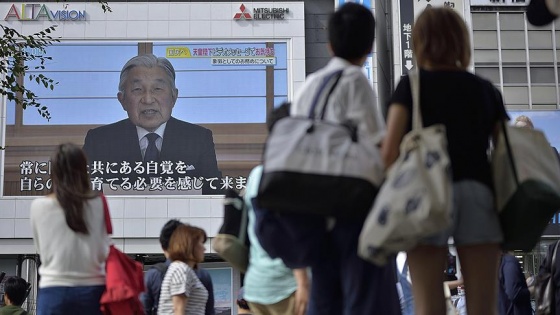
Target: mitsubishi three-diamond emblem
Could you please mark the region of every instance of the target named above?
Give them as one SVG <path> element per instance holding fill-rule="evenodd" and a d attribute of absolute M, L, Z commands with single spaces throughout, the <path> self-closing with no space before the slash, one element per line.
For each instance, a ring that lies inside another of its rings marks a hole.
<path fill-rule="evenodd" d="M 234 15 L 234 19 L 237 20 L 242 19 L 242 18 L 247 20 L 251 20 L 252 18 L 251 14 L 248 12 L 246 12 L 246 8 L 243 3 L 240 7 L 240 12 L 239 12 Z"/>

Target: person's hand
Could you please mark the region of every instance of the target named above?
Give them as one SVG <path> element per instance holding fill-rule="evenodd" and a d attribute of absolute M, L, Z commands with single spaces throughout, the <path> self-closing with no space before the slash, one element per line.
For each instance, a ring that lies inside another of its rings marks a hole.
<path fill-rule="evenodd" d="M 307 308 L 309 300 L 309 289 L 307 285 L 302 285 L 301 287 L 299 284 L 297 290 L 296 288 L 295 297 L 295 305 L 294 314 L 297 315 L 305 315 Z"/>
<path fill-rule="evenodd" d="M 305 315 L 307 308 L 309 300 L 309 283 L 307 274 L 307 270 L 304 268 L 299 269 L 294 269 L 293 272 L 297 285 L 297 288 L 295 293 L 295 297 L 294 314 L 297 315 Z"/>

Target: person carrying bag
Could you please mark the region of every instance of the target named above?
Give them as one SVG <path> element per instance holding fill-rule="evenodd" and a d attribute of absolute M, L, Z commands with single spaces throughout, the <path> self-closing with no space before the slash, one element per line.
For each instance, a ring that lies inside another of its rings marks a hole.
<path fill-rule="evenodd" d="M 124 253 L 111 244 L 109 247 L 109 253 L 107 257 L 105 269 L 106 269 L 106 288 L 100 299 L 101 309 L 104 315 L 119 315 L 123 314 L 134 315 L 144 315 L 144 309 L 140 299 L 140 294 L 145 291 L 145 287 L 143 277 L 143 269 L 142 264 L 133 260 Z M 107 201 L 104 195 L 101 195 L 104 210 L 105 226 L 108 235 L 112 234 L 112 225 Z"/>
<path fill-rule="evenodd" d="M 413 109 L 412 113 L 413 129 L 405 137 L 400 146 L 400 156 L 389 170 L 386 180 L 383 185 L 363 228 L 360 236 L 359 253 L 361 257 L 379 265 L 384 265 L 388 259 L 399 252 L 411 249 L 423 238 L 443 230 L 449 226 L 451 205 L 451 186 L 450 161 L 447 151 L 446 129 L 444 125 L 438 124 L 427 127 L 423 127 L 420 109 L 420 80 L 418 71 L 414 71 L 408 74 L 411 81 L 411 92 L 413 99 Z"/>
<path fill-rule="evenodd" d="M 326 76 L 315 95 L 307 117 L 291 116 L 278 121 L 272 130 L 266 142 L 263 161 L 263 173 L 256 199 L 256 207 L 280 213 L 316 214 L 324 216 L 345 217 L 359 217 L 368 212 L 383 178 L 383 166 L 377 144 L 379 140 L 373 137 L 360 137 L 356 123 L 350 120 L 340 123 L 325 120 L 331 94 L 336 88 L 339 81 L 344 75 L 344 70 L 337 70 Z M 321 113 L 316 116 L 318 109 Z"/>
<path fill-rule="evenodd" d="M 495 150 L 492 155 L 492 166 L 497 205 L 504 238 L 502 245 L 503 250 L 518 250 L 531 251 L 537 243 L 552 217 L 560 208 L 560 165 L 557 152 L 550 145 L 543 132 L 532 128 L 523 128 L 507 125 L 502 121 Z"/>

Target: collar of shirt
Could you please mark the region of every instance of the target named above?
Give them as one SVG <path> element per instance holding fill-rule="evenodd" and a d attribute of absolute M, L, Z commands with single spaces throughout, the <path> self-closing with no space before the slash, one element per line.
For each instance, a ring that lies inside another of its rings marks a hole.
<path fill-rule="evenodd" d="M 350 62 L 342 58 L 338 57 L 334 56 L 336 57 L 332 57 L 325 68 L 328 72 L 329 71 L 332 69 L 334 69 L 345 68 L 349 66 L 353 66 Z"/>
<path fill-rule="evenodd" d="M 140 147 L 143 157 L 148 145 L 148 139 L 144 137 L 150 132 L 141 127 L 137 126 L 136 127 Z M 167 121 L 157 128 L 154 132 L 160 136 L 156 141 L 156 145 L 157 149 L 161 152 L 162 144 L 166 125 Z"/>

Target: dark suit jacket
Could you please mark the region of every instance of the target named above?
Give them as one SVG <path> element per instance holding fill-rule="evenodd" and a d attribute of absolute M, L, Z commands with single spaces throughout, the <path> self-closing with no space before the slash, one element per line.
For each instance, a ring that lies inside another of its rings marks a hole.
<path fill-rule="evenodd" d="M 194 169 L 186 171 L 186 174 L 163 175 L 165 177 L 170 176 L 174 178 L 188 176 L 192 177 L 219 178 L 213 181 L 213 185 L 220 189 L 221 173 L 218 169 L 212 134 L 210 130 L 197 125 L 178 120 L 172 117 L 168 121 L 165 129 L 160 156 L 160 161 L 173 161 L 173 170 L 176 162 L 182 161 L 187 165 L 192 165 Z M 143 161 L 138 139 L 136 127 L 128 118 L 118 122 L 89 130 L 86 136 L 83 149 L 86 153 L 91 171 L 91 164 L 95 161 L 103 162 L 103 166 L 108 162 L 114 162 L 120 164 L 124 161 L 129 161 L 133 168 L 136 161 Z M 222 194 L 221 190 L 212 190 L 208 181 L 204 180 L 203 194 Z M 129 175 L 121 175 L 124 177 L 128 176 L 132 183 L 136 178 L 134 173 Z M 98 173 L 91 177 L 102 177 Z"/>

